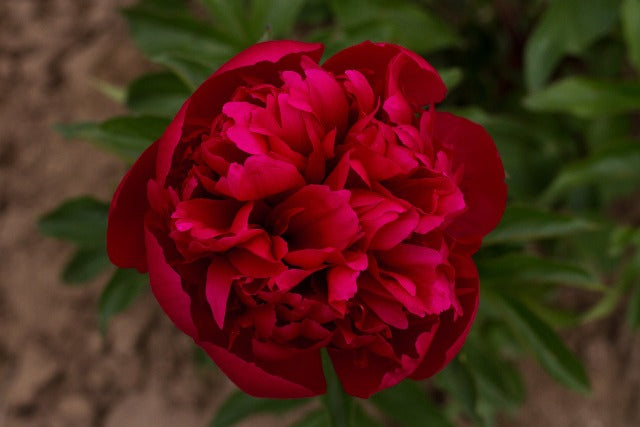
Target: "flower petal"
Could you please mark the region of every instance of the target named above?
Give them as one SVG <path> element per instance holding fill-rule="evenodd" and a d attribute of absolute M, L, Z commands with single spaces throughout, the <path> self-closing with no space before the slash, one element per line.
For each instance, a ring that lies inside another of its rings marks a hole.
<path fill-rule="evenodd" d="M 222 347 L 206 342 L 198 342 L 216 364 L 241 390 L 254 397 L 273 398 L 298 398 L 315 396 L 326 393 L 326 384 L 322 370 L 320 351 L 316 351 L 297 355 L 294 361 L 290 359 L 265 363 L 247 361 Z"/>
<path fill-rule="evenodd" d="M 144 152 L 127 173 L 120 183 L 115 192 L 109 209 L 107 233 L 106 237 L 107 243 L 107 252 L 110 259 L 114 264 L 122 268 L 135 268 L 141 272 L 147 272 L 147 264 L 145 252 L 144 218 L 150 204 L 146 196 L 147 182 L 153 177 L 155 170 L 155 163 L 159 142 L 155 142 L 148 148 Z"/>
<path fill-rule="evenodd" d="M 483 127 L 465 119 L 448 113 L 436 113 L 434 129 L 434 136 L 435 144 L 439 144 L 452 152 L 451 158 L 454 170 L 462 168 L 463 173 L 462 180 L 459 186 L 463 194 L 468 209 L 456 218 L 447 230 L 452 236 L 462 239 L 470 239 L 481 238 L 494 228 L 501 219 L 506 203 L 507 187 L 505 183 L 504 169 L 495 144 Z"/>

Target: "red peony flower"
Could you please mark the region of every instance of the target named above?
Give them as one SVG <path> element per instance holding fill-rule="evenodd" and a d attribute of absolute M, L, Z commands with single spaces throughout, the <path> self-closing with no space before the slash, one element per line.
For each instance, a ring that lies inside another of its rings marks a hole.
<path fill-rule="evenodd" d="M 413 52 L 392 44 L 366 42 L 337 53 L 321 66 L 322 45 L 277 40 L 249 47 L 221 67 L 191 95 L 162 137 L 143 153 L 119 185 L 111 204 L 107 239 L 109 256 L 117 266 L 149 272 L 152 291 L 164 310 L 180 329 L 190 336 L 239 387 L 251 395 L 266 397 L 306 397 L 326 392 L 320 350 L 326 347 L 346 393 L 365 398 L 408 377 L 418 379 L 429 377 L 445 366 L 461 348 L 478 307 L 479 278 L 471 257 L 484 237 L 498 222 L 505 206 L 506 190 L 503 167 L 493 142 L 482 127 L 452 114 L 435 112 L 434 105 L 443 99 L 447 90 L 434 68 Z"/>

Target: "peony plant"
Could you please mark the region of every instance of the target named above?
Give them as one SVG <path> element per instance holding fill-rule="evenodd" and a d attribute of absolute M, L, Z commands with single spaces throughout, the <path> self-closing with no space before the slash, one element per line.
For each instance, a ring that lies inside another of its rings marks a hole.
<path fill-rule="evenodd" d="M 129 108 L 131 113 L 99 123 L 73 123 L 57 127 L 67 137 L 89 140 L 123 158 L 132 167 L 119 184 L 111 204 L 86 196 L 70 200 L 40 220 L 42 232 L 72 241 L 78 249 L 62 273 L 66 283 L 85 283 L 117 264 L 100 297 L 98 323 L 104 331 L 110 318 L 150 289 L 171 320 L 239 387 L 216 411 L 211 426 L 227 427 L 257 412 L 280 413 L 311 401 L 303 397 L 321 395 L 322 408 L 310 405 L 295 426 L 423 425 L 448 426 L 458 423 L 488 426 L 526 400 L 520 369 L 524 357 L 531 355 L 559 384 L 585 394 L 591 390 L 586 370 L 556 331 L 580 325 L 625 309 L 629 325 L 640 326 L 640 233 L 632 213 L 617 209 L 640 184 L 637 126 L 640 4 L 637 0 L 537 2 L 469 2 L 468 9 L 446 3 L 391 0 L 142 0 L 125 11 L 135 43 L 158 68 L 120 89 L 103 82 L 99 90 Z"/>

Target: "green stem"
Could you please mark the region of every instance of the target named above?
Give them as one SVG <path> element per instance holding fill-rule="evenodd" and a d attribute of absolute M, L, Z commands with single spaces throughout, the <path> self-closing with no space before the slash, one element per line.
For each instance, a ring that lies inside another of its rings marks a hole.
<path fill-rule="evenodd" d="M 323 354 L 323 368 L 327 383 L 327 393 L 323 398 L 323 402 L 329 414 L 332 427 L 351 427 L 351 416 L 354 403 L 352 398 L 345 393 L 337 376 L 334 370 L 326 350 Z"/>

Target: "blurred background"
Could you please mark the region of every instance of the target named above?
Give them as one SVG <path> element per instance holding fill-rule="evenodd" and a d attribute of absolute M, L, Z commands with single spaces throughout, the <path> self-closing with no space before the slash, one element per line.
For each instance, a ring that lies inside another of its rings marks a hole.
<path fill-rule="evenodd" d="M 483 123 L 497 141 L 509 176 L 510 205 L 518 206 L 479 257 L 487 278 L 486 288 L 524 284 L 516 297 L 559 333 L 583 364 L 590 379 L 590 395 L 571 391 L 548 376 L 564 376 L 563 367 L 541 366 L 527 352 L 504 343 L 513 337 L 503 334 L 500 322 L 491 316 L 491 306 L 485 307 L 475 340 L 496 329 L 496 351 L 521 373 L 526 394 L 520 395 L 520 386 L 497 386 L 497 395 L 490 398 L 491 372 L 479 376 L 477 407 L 499 411 L 491 420 L 501 426 L 640 426 L 640 334 L 633 332 L 640 320 L 640 290 L 636 246 L 640 244 L 640 147 L 640 2 L 634 0 L 554 1 L 479 0 L 429 1 L 240 1 L 228 9 L 226 1 L 134 0 L 0 0 L 0 426 L 205 426 L 234 387 L 195 352 L 190 339 L 175 329 L 147 292 L 139 295 L 124 312 L 107 320 L 96 313 L 112 270 L 81 271 L 68 266 L 77 246 L 39 233 L 37 221 L 66 199 L 88 194 L 107 202 L 127 165 L 102 147 L 120 154 L 107 127 L 97 136 L 91 125 L 54 128 L 58 123 L 98 122 L 129 113 L 160 116 L 174 107 L 149 97 L 148 84 L 124 91 L 128 84 L 143 73 L 169 72 L 180 81 L 171 101 L 180 105 L 181 96 L 236 51 L 265 37 L 292 37 L 326 42 L 328 53 L 366 39 L 398 42 L 424 55 L 444 76 L 451 93 L 442 107 Z M 521 255 L 553 259 L 556 264 L 537 264 L 536 277 L 518 277 L 512 265 L 528 268 Z M 300 414 L 259 415 L 238 425 L 279 426 Z M 433 401 L 449 409 L 450 386 L 436 381 L 429 388 Z M 234 25 L 234 11 L 246 9 L 254 23 Z M 475 417 L 462 411 L 455 424 L 474 425 Z M 181 5 L 180 26 L 172 28 L 175 4 Z M 68 137 L 95 139 L 98 146 L 62 139 Z M 535 217 L 530 212 L 562 213 L 563 217 Z M 261 19 L 257 5 L 272 5 Z M 143 4 L 127 12 L 131 28 L 120 10 Z M 216 30 L 204 31 L 188 19 Z M 194 53 L 199 61 L 175 53 Z M 561 383 L 571 386 L 571 372 Z M 533 356 L 542 357 L 534 345 Z"/>

